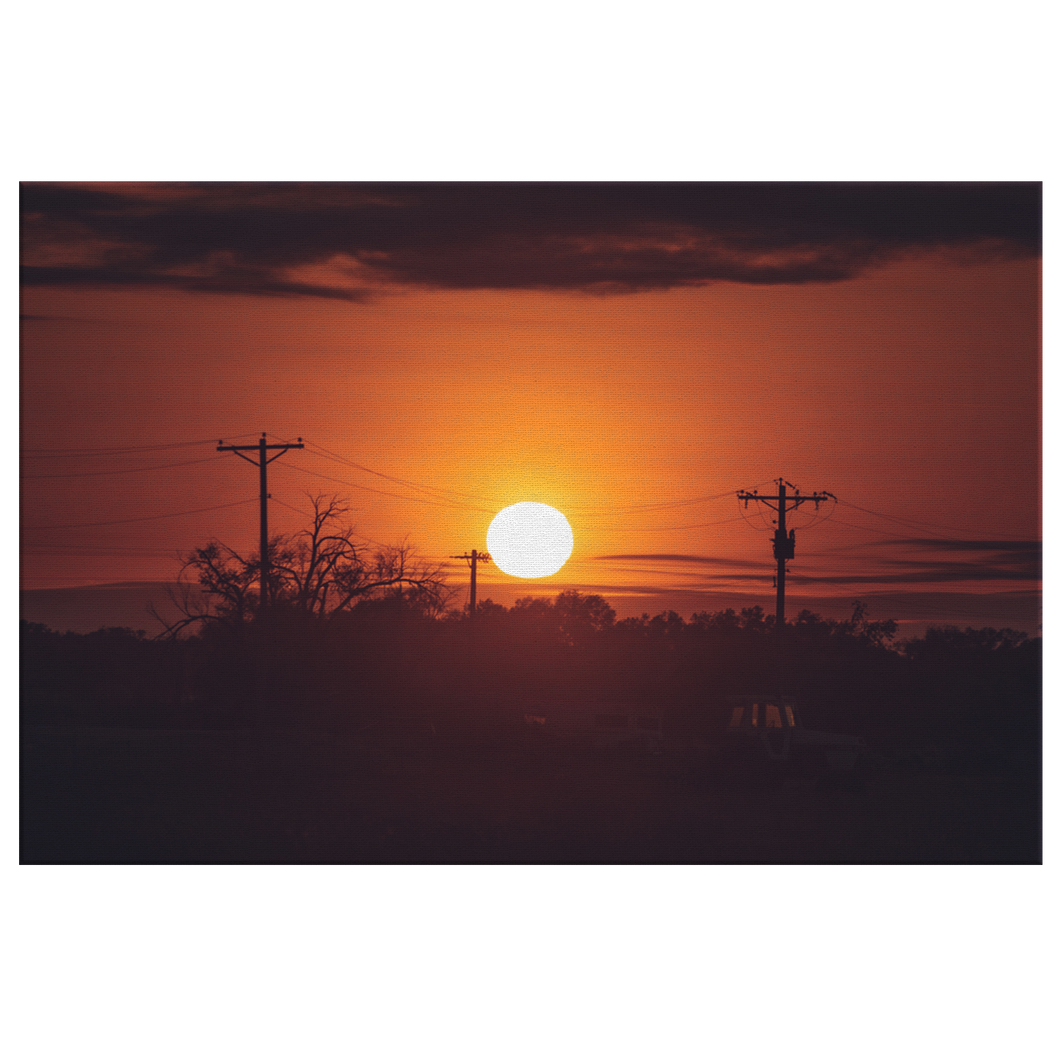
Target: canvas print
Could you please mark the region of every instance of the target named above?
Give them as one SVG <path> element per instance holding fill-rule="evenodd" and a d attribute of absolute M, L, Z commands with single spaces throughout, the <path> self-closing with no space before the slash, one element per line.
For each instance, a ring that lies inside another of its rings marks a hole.
<path fill-rule="evenodd" d="M 53 183 L 21 185 L 21 858 L 24 863 L 640 864 L 1037 863 L 1041 862 L 1041 184 L 1026 183 Z"/>

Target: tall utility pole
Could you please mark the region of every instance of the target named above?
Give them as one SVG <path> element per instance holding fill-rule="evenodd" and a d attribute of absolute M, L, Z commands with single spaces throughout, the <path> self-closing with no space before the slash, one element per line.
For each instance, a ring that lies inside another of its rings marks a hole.
<path fill-rule="evenodd" d="M 259 589 L 261 610 L 270 604 L 270 579 L 268 546 L 267 477 L 266 466 L 277 459 L 290 449 L 304 449 L 300 436 L 297 443 L 287 443 L 271 445 L 266 444 L 266 435 L 264 431 L 259 441 L 256 445 L 226 446 L 220 440 L 216 451 L 232 451 L 238 456 L 259 467 L 260 491 L 260 574 Z M 245 455 L 245 451 L 255 451 L 259 454 L 257 461 Z M 279 450 L 274 457 L 266 457 L 267 450 Z"/>
<path fill-rule="evenodd" d="M 476 610 L 476 587 L 477 563 L 490 563 L 490 556 L 485 552 L 479 552 L 473 549 L 470 554 L 448 557 L 455 559 L 463 559 L 469 562 L 471 574 L 469 611 L 470 619 L 473 623 Z"/>
<path fill-rule="evenodd" d="M 778 513 L 777 528 L 774 534 L 773 551 L 777 563 L 776 586 L 776 633 L 783 631 L 785 620 L 785 589 L 786 561 L 795 556 L 795 530 L 787 531 L 786 516 L 789 511 L 795 511 L 804 503 L 813 502 L 818 509 L 821 502 L 829 498 L 835 501 L 835 496 L 826 491 L 816 491 L 811 495 L 801 497 L 798 489 L 782 479 L 777 479 L 778 494 L 774 496 L 762 496 L 756 492 L 739 491 L 737 495 L 738 499 L 743 501 L 746 509 L 750 501 L 762 502 Z M 795 494 L 790 498 L 785 491 L 789 486 Z"/>

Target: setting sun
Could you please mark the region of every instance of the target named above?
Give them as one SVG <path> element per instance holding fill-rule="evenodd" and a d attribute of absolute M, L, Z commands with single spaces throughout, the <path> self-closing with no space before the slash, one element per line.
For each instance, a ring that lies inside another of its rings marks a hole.
<path fill-rule="evenodd" d="M 521 502 L 504 509 L 494 517 L 487 533 L 487 546 L 491 557 L 498 567 L 507 574 L 522 578 L 540 578 L 556 573 L 568 560 L 573 550 L 573 532 L 569 523 L 561 512 L 545 504 L 534 502 Z"/>

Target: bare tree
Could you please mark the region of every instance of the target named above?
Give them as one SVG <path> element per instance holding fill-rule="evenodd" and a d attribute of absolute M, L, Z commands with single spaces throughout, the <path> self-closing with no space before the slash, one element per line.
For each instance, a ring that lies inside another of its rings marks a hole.
<path fill-rule="evenodd" d="M 398 593 L 427 614 L 440 614 L 451 595 L 440 566 L 421 561 L 409 545 L 368 547 L 361 542 L 345 518 L 351 509 L 338 498 L 318 495 L 309 497 L 313 510 L 309 527 L 290 535 L 277 535 L 269 541 L 269 564 L 272 607 L 279 611 L 293 612 L 320 621 L 351 610 L 361 601 Z M 244 556 L 215 539 L 185 556 L 176 591 L 169 595 L 182 617 L 167 627 L 162 636 L 173 636 L 197 622 L 221 621 L 235 624 L 245 622 L 260 614 L 260 554 L 254 553 Z"/>

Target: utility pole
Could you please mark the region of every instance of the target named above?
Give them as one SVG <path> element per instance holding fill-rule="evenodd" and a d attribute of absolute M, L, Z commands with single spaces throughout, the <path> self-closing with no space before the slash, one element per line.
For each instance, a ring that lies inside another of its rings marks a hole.
<path fill-rule="evenodd" d="M 776 585 L 776 632 L 783 632 L 785 620 L 785 589 L 786 561 L 795 556 L 795 530 L 787 531 L 786 516 L 789 511 L 795 511 L 804 503 L 813 502 L 818 510 L 821 502 L 829 498 L 835 500 L 835 496 L 826 491 L 816 491 L 811 495 L 801 496 L 798 489 L 782 479 L 777 479 L 778 494 L 774 496 L 763 496 L 755 492 L 739 491 L 736 497 L 743 501 L 746 509 L 750 501 L 762 502 L 778 513 L 777 529 L 774 533 L 773 550 L 777 564 Z M 789 486 L 795 494 L 790 498 L 786 491 Z"/>
<path fill-rule="evenodd" d="M 266 444 L 266 435 L 264 431 L 256 445 L 226 446 L 220 440 L 216 451 L 232 451 L 238 456 L 259 467 L 260 495 L 260 576 L 259 584 L 260 610 L 264 610 L 270 604 L 270 579 L 268 546 L 267 477 L 266 466 L 277 459 L 290 449 L 304 449 L 303 441 L 299 436 L 297 443 L 287 443 L 271 445 Z M 255 451 L 259 454 L 257 461 L 245 455 L 245 451 Z M 267 450 L 280 450 L 273 457 L 266 457 Z"/>
<path fill-rule="evenodd" d="M 476 587 L 477 563 L 490 563 L 490 556 L 485 552 L 479 552 L 473 549 L 470 554 L 448 557 L 456 559 L 463 559 L 469 562 L 471 572 L 469 612 L 470 622 L 474 622 L 476 607 Z"/>

